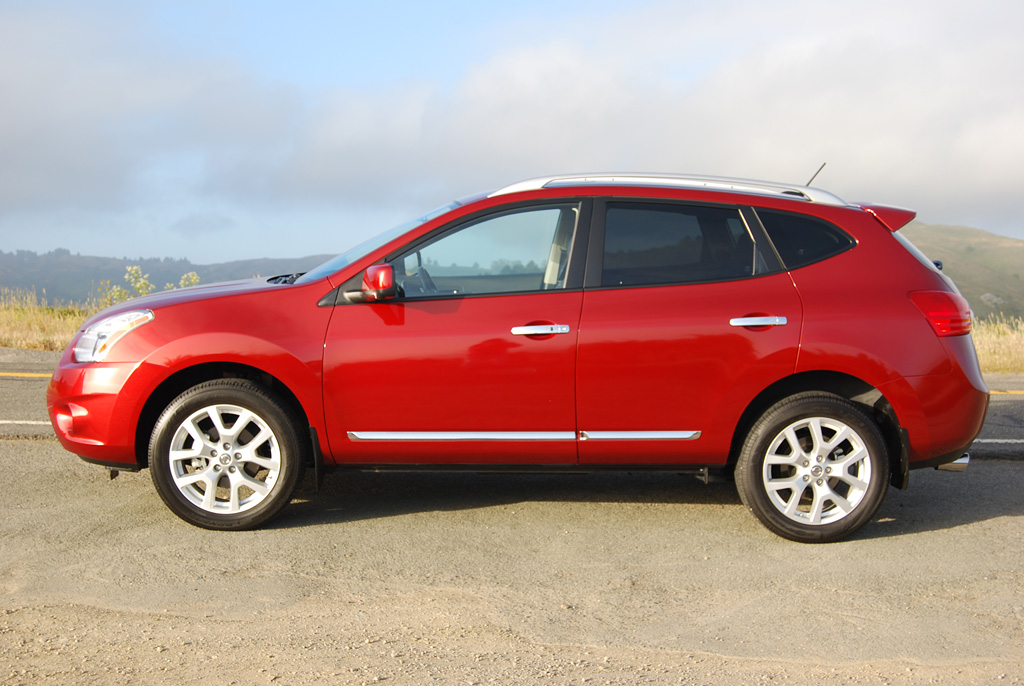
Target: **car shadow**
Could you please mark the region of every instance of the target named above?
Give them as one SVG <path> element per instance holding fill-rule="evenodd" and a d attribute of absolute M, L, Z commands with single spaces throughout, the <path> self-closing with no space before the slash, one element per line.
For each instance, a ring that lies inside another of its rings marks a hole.
<path fill-rule="evenodd" d="M 470 510 L 532 502 L 709 505 L 743 507 L 732 481 L 718 480 L 706 485 L 692 475 L 672 472 L 605 472 L 589 474 L 533 474 L 424 471 L 420 472 L 336 472 L 328 475 L 319 493 L 313 492 L 310 479 L 292 504 L 265 528 L 294 528 L 393 517 L 419 513 Z M 992 460 L 973 463 L 966 473 L 960 474 L 930 470 L 912 471 L 910 488 L 905 492 L 890 488 L 883 503 L 871 522 L 853 535 L 851 539 L 885 538 L 953 528 L 1004 516 L 1024 516 L 1024 501 L 1013 486 L 1024 478 L 1024 462 Z"/>
<path fill-rule="evenodd" d="M 733 482 L 718 480 L 706 485 L 692 475 L 673 472 L 608 472 L 585 474 L 488 473 L 457 471 L 385 472 L 336 472 L 328 475 L 319 493 L 314 493 L 308 478 L 303 490 L 286 510 L 265 528 L 296 527 L 391 517 L 425 512 L 471 510 L 530 502 L 676 504 L 712 504 L 742 506 Z"/>
<path fill-rule="evenodd" d="M 973 460 L 965 473 L 943 472 L 930 469 L 911 472 L 910 485 L 906 492 L 890 488 L 882 505 L 870 524 L 862 528 L 851 538 L 866 539 L 889 537 L 955 528 L 1001 517 L 1024 517 L 1024 500 L 1020 496 L 1018 485 L 1024 477 L 1024 460 Z"/>

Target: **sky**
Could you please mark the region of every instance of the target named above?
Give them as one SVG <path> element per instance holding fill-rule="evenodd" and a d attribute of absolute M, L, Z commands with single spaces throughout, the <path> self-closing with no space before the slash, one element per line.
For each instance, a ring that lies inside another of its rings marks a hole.
<path fill-rule="evenodd" d="M 846 199 L 912 207 L 924 223 L 965 225 L 1024 240 L 1018 204 L 1024 182 L 1024 3 L 1013 1 L 738 0 L 694 1 L 518 0 L 514 3 L 290 0 L 0 0 L 0 251 L 69 249 L 87 256 L 185 258 L 197 263 L 338 253 L 375 234 L 454 199 L 541 175 L 595 171 L 671 172 L 733 176 L 803 184 L 826 162 L 814 184 Z"/>

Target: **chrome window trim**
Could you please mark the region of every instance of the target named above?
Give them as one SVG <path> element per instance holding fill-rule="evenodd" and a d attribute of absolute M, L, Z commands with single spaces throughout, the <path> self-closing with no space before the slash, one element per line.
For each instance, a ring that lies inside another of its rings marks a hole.
<path fill-rule="evenodd" d="M 574 431 L 495 432 L 473 431 L 462 432 L 446 431 L 347 431 L 348 439 L 355 441 L 573 441 L 577 439 Z"/>
<path fill-rule="evenodd" d="M 695 440 L 701 436 L 701 431 L 580 431 L 580 441 L 591 440 Z"/>

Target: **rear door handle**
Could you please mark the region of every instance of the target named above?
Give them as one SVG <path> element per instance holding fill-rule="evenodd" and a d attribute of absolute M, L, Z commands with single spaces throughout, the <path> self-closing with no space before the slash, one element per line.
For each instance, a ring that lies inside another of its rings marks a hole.
<path fill-rule="evenodd" d="M 738 327 L 765 327 L 787 325 L 787 317 L 771 316 L 758 316 L 756 317 L 743 317 L 730 319 L 729 326 Z"/>
<path fill-rule="evenodd" d="M 559 325 L 553 324 L 551 325 L 533 325 L 512 327 L 511 331 L 512 335 L 542 335 L 565 334 L 570 332 L 570 325 Z"/>

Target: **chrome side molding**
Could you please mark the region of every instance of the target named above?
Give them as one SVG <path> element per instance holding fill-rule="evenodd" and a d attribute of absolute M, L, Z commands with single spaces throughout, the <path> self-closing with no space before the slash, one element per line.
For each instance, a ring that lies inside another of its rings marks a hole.
<path fill-rule="evenodd" d="M 355 441 L 573 441 L 577 438 L 574 431 L 526 432 L 437 432 L 415 431 L 410 432 L 382 431 L 347 431 L 348 439 Z"/>
<path fill-rule="evenodd" d="M 495 432 L 481 431 L 458 432 L 446 431 L 347 431 L 348 439 L 354 441 L 576 441 L 578 434 L 574 431 L 499 431 Z M 594 440 L 695 440 L 701 436 L 701 431 L 579 431 L 578 436 L 579 441 Z"/>
<path fill-rule="evenodd" d="M 579 431 L 581 441 L 592 440 L 693 440 L 700 437 L 701 431 Z"/>

